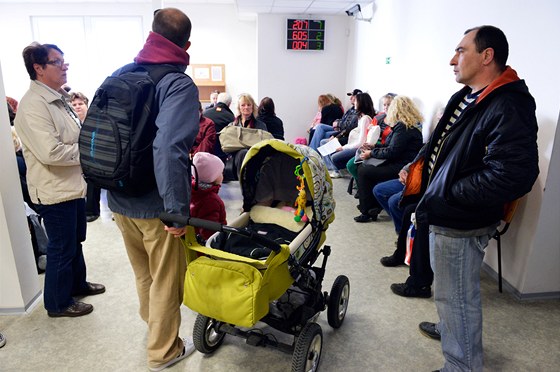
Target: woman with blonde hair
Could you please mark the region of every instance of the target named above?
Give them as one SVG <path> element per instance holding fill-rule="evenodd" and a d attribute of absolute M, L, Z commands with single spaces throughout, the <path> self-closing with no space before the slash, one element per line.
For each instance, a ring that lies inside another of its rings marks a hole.
<path fill-rule="evenodd" d="M 251 95 L 247 93 L 239 94 L 237 106 L 238 115 L 233 122 L 228 125 L 239 126 L 246 128 L 260 129 L 268 132 L 267 124 L 256 118 L 257 112 L 257 105 Z M 248 150 L 249 149 L 242 149 L 227 155 L 230 155 L 226 161 L 226 167 L 232 174 L 228 174 L 228 177 L 232 177 L 238 176 L 243 160 Z M 227 165 L 233 163 L 233 169 Z"/>
<path fill-rule="evenodd" d="M 260 120 L 256 119 L 257 113 L 257 106 L 254 100 L 250 94 L 246 93 L 239 94 L 237 106 L 238 115 L 235 119 L 230 125 L 241 126 L 247 128 L 253 128 L 257 129 L 268 130 L 266 124 Z"/>
<path fill-rule="evenodd" d="M 402 167 L 413 160 L 422 145 L 422 125 L 423 117 L 416 105 L 408 96 L 396 96 L 389 107 L 385 121 L 392 129 L 384 144 L 377 144 L 364 149 L 361 155 L 363 163 L 358 169 L 358 185 L 360 202 L 359 207 L 361 214 L 353 219 L 357 222 L 377 221 L 377 216 L 382 209 L 372 192 L 374 186 L 381 182 L 397 178 Z"/>

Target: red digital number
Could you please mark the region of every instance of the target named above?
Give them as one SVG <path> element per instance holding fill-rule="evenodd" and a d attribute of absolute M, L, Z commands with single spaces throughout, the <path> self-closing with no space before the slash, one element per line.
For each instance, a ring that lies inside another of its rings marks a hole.
<path fill-rule="evenodd" d="M 292 39 L 297 40 L 307 40 L 308 38 L 308 32 L 306 31 L 292 31 Z"/>
<path fill-rule="evenodd" d="M 308 49 L 308 42 L 300 41 L 292 41 L 292 49 L 299 50 L 304 49 Z"/>
<path fill-rule="evenodd" d="M 308 21 L 306 20 L 295 20 L 293 24 L 293 29 L 299 30 L 308 29 Z"/>

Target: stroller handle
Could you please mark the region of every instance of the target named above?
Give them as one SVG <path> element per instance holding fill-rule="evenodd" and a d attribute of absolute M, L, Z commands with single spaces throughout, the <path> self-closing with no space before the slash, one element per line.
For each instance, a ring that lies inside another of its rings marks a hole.
<path fill-rule="evenodd" d="M 170 226 L 174 223 L 207 229 L 212 231 L 227 232 L 244 236 L 261 245 L 268 248 L 277 253 L 281 252 L 281 245 L 275 241 L 267 238 L 254 232 L 225 225 L 215 222 L 207 220 L 162 212 L 159 216 L 160 219 L 165 225 Z"/>
<path fill-rule="evenodd" d="M 222 225 L 219 223 L 207 220 L 200 219 L 192 217 L 188 217 L 176 214 L 171 214 L 166 212 L 162 212 L 159 216 L 160 219 L 165 225 L 170 226 L 174 223 L 177 223 L 183 225 L 188 225 L 214 231 L 222 231 Z"/>

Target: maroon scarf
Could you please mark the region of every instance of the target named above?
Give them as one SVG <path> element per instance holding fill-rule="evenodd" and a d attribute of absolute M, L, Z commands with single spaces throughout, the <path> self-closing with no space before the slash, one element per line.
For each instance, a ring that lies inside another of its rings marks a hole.
<path fill-rule="evenodd" d="M 133 61 L 138 64 L 169 64 L 187 66 L 189 63 L 189 56 L 187 52 L 169 40 L 159 34 L 154 32 L 150 32 L 142 50 L 138 54 Z"/>

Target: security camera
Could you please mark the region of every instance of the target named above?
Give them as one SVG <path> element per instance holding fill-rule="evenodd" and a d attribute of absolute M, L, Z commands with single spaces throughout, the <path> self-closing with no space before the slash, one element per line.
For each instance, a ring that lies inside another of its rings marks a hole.
<path fill-rule="evenodd" d="M 346 14 L 349 16 L 354 16 L 361 12 L 361 8 L 359 4 L 357 4 L 346 10 Z"/>
<path fill-rule="evenodd" d="M 349 16 L 354 17 L 355 20 L 360 21 L 370 22 L 372 21 L 372 17 L 366 18 L 364 18 L 361 12 L 361 6 L 358 4 L 356 4 L 344 12 Z"/>

